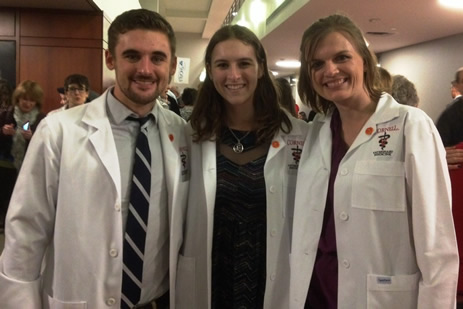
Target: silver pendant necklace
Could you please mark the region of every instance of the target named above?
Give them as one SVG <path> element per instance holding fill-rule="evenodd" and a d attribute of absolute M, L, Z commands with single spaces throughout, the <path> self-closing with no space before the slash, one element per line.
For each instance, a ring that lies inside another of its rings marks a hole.
<path fill-rule="evenodd" d="M 228 128 L 230 132 L 237 141 L 235 145 L 232 148 L 235 153 L 241 153 L 244 151 L 244 147 L 242 143 L 241 142 L 245 137 L 249 135 L 251 131 L 249 131 L 244 135 L 240 138 L 237 137 L 232 130 L 228 127 Z"/>

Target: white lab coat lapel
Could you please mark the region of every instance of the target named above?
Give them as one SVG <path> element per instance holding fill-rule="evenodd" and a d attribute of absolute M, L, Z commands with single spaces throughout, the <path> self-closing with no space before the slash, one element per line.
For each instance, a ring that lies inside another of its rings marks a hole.
<path fill-rule="evenodd" d="M 87 108 L 82 118 L 82 122 L 88 125 L 89 135 L 89 139 L 102 163 L 105 167 L 113 182 L 118 194 L 119 201 L 121 197 L 121 183 L 119 161 L 118 162 L 117 152 L 111 127 L 106 112 L 106 95 L 102 95 L 91 103 Z"/>
<path fill-rule="evenodd" d="M 302 136 L 306 134 L 302 132 L 302 131 L 300 127 L 293 122 L 292 130 L 289 134 L 285 133 L 281 130 L 279 130 L 277 134 L 273 139 L 270 146 L 267 157 L 265 167 L 267 167 L 269 162 L 275 157 L 277 156 L 280 151 L 283 151 L 287 145 L 287 141 L 288 135 L 291 136 Z M 287 113 L 288 117 L 292 117 L 292 116 L 288 114 Z"/>
<path fill-rule="evenodd" d="M 167 191 L 173 194 L 168 194 L 169 218 L 172 218 L 172 210 L 173 200 L 177 195 L 177 188 L 175 184 L 180 183 L 179 178 L 181 175 L 181 169 L 179 149 L 176 149 L 175 145 L 177 145 L 176 139 L 180 139 L 184 137 L 179 136 L 179 132 L 178 128 L 172 128 L 172 125 L 167 117 L 165 117 L 163 107 L 158 106 L 159 110 L 158 115 L 158 125 L 162 150 L 166 181 Z"/>
<path fill-rule="evenodd" d="M 321 117 L 317 116 L 313 121 L 318 125 L 322 126 L 318 139 L 319 146 L 321 151 L 321 158 L 322 156 L 324 166 L 330 170 L 331 168 L 331 162 L 332 142 L 331 144 L 332 138 L 332 134 L 330 125 L 331 121 L 331 115 L 325 117 Z M 310 133 L 309 131 L 309 135 L 311 135 Z"/>
<path fill-rule="evenodd" d="M 202 161 L 204 181 L 204 185 L 206 193 L 206 199 L 208 218 L 208 226 L 212 228 L 214 209 L 216 191 L 217 181 L 216 153 L 216 141 L 207 141 L 202 144 Z M 210 235 L 210 239 L 212 243 L 212 235 Z"/>
<path fill-rule="evenodd" d="M 213 237 L 214 209 L 217 184 L 216 144 L 216 141 L 206 141 L 202 143 L 202 158 L 203 174 L 205 193 L 207 216 L 207 252 L 208 260 L 207 258 L 208 284 L 209 297 L 210 299 L 211 283 L 211 272 L 212 264 L 211 266 L 212 247 Z"/>
<path fill-rule="evenodd" d="M 270 145 L 270 146 L 267 157 L 265 166 L 268 166 L 268 162 L 269 162 L 281 151 L 285 148 L 286 144 L 285 137 L 286 139 L 286 133 L 282 133 L 280 130 L 279 132 L 272 141 L 272 145 Z M 294 133 L 295 136 L 298 133 Z"/>
<path fill-rule="evenodd" d="M 377 125 L 380 123 L 390 122 L 389 121 L 394 118 L 399 117 L 399 108 L 390 105 L 388 100 L 380 100 L 377 105 L 375 113 L 370 117 L 361 130 L 351 146 L 348 151 L 346 155 L 350 152 L 354 150 L 361 145 L 366 142 L 373 138 L 377 133 Z M 369 135 L 367 132 L 370 128 L 374 130 Z M 386 110 L 386 106 L 388 107 Z"/>

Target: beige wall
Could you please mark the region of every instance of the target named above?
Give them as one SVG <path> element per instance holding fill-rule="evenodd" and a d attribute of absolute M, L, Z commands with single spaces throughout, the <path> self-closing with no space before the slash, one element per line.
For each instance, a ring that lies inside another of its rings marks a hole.
<path fill-rule="evenodd" d="M 208 39 L 202 39 L 200 35 L 194 36 L 188 33 L 176 33 L 177 43 L 177 57 L 190 58 L 189 83 L 187 84 L 173 84 L 178 86 L 182 90 L 187 87 L 191 87 L 196 88 L 199 84 L 199 76 L 204 67 L 204 57 L 206 48 L 209 41 Z"/>
<path fill-rule="evenodd" d="M 463 66 L 463 33 L 461 34 L 407 47 L 384 53 L 379 56 L 380 64 L 392 74 L 402 74 L 415 84 L 420 100 L 419 107 L 425 111 L 435 122 L 440 114 L 451 101 L 450 90 L 450 83 L 454 78 L 454 73 L 458 68 Z"/>

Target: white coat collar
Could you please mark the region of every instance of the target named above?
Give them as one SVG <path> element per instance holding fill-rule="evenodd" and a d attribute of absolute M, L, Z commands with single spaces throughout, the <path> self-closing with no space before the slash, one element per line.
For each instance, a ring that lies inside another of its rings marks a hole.
<path fill-rule="evenodd" d="M 349 149 L 348 153 L 375 136 L 379 124 L 391 121 L 393 119 L 399 117 L 401 105 L 394 100 L 392 96 L 386 93 L 383 93 L 376 107 L 375 111 L 365 124 Z M 331 130 L 330 126 L 332 115 L 331 111 L 327 116 L 319 116 L 314 119 L 314 123 L 323 123 L 320 133 L 321 136 L 331 136 Z M 323 152 L 323 157 L 330 158 L 331 146 L 329 147 L 321 147 Z M 320 142 L 326 141 L 327 140 L 321 137 Z"/>
<path fill-rule="evenodd" d="M 290 120 L 292 125 L 292 129 L 289 133 L 285 133 L 280 129 L 272 140 L 267 156 L 266 163 L 276 156 L 279 152 L 285 148 L 287 144 L 287 138 L 290 136 L 300 136 L 302 140 L 304 139 L 303 134 L 301 127 L 297 122 L 304 121 L 295 118 L 289 114 L 286 113 Z"/>

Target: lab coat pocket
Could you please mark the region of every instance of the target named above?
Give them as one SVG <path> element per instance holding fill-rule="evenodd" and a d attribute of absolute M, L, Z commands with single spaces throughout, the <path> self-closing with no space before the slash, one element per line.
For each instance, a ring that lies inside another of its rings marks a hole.
<path fill-rule="evenodd" d="M 61 301 L 52 297 L 48 295 L 48 307 L 51 309 L 87 309 L 87 303 L 84 301 L 71 301 L 73 302 L 67 301 Z"/>
<path fill-rule="evenodd" d="M 365 209 L 387 211 L 396 211 L 403 212 L 406 208 L 406 189 L 404 166 L 403 162 L 393 161 L 360 161 L 356 163 L 353 177 L 352 190 L 352 207 Z"/>
<path fill-rule="evenodd" d="M 418 288 L 420 273 L 416 273 L 409 275 L 403 275 L 389 276 L 370 274 L 367 275 L 367 309 L 398 308 L 404 309 L 411 308 L 417 309 Z"/>
<path fill-rule="evenodd" d="M 191 257 L 186 257 L 182 255 L 179 255 L 178 265 L 177 270 L 177 274 L 176 287 L 175 298 L 176 308 L 182 309 L 185 308 L 192 309 L 196 308 L 196 301 L 195 297 L 196 291 L 196 282 L 195 277 L 196 275 L 195 258 Z"/>

